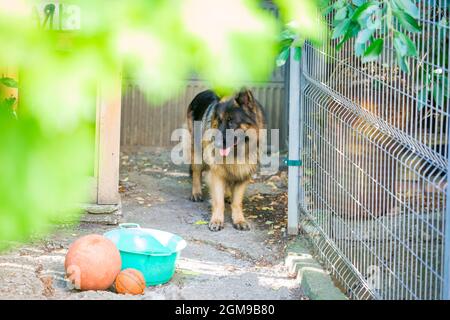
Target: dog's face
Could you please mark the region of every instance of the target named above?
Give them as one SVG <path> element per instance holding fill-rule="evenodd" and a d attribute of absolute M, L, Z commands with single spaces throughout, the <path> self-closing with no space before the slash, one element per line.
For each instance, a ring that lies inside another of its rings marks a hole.
<path fill-rule="evenodd" d="M 219 149 L 220 155 L 224 157 L 228 156 L 232 148 L 236 148 L 244 143 L 248 143 L 249 138 L 246 134 L 247 131 L 251 129 L 257 130 L 258 128 L 257 111 L 258 105 L 252 94 L 249 90 L 242 90 L 237 94 L 230 98 L 224 98 L 217 105 L 213 122 L 211 127 L 218 129 L 222 135 L 222 139 L 215 140 L 215 147 Z M 227 138 L 227 132 L 232 132 L 236 134 Z"/>

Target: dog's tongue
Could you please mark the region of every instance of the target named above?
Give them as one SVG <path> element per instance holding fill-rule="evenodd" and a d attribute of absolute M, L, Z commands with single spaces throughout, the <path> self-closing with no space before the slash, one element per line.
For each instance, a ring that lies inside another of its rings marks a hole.
<path fill-rule="evenodd" d="M 230 154 L 231 148 L 232 147 L 229 147 L 225 149 L 219 149 L 219 151 L 220 155 L 224 157 L 228 156 L 229 152 Z"/>

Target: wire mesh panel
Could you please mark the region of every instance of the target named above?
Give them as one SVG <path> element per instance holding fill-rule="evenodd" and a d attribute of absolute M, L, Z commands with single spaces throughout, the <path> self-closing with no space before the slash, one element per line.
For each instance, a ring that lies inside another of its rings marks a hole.
<path fill-rule="evenodd" d="M 383 52 L 378 61 L 364 64 L 353 53 L 353 42 L 349 41 L 338 51 L 334 50 L 336 43 L 328 43 L 321 48 L 306 43 L 302 59 L 302 74 L 303 80 L 301 108 L 301 148 L 303 164 L 300 204 L 301 215 L 300 226 L 314 243 L 318 253 L 349 297 L 359 299 L 439 299 L 443 297 L 444 271 L 444 233 L 448 154 L 449 76 L 449 10 L 443 1 L 419 1 L 420 19 L 424 31 L 410 35 L 418 50 L 418 57 L 410 59 L 411 70 L 407 75 L 397 67 L 392 37 L 385 40 Z"/>

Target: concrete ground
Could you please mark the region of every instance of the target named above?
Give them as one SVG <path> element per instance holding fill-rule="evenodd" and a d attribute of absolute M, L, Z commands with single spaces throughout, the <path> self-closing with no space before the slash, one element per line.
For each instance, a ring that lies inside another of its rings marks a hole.
<path fill-rule="evenodd" d="M 76 226 L 66 226 L 44 239 L 37 240 L 30 244 L 19 246 L 0 255 L 0 299 L 237 299 L 305 299 L 304 295 L 295 278 L 290 277 L 284 263 L 286 245 L 291 241 L 286 235 L 286 172 L 270 177 L 255 177 L 255 181 L 248 190 L 245 202 L 245 211 L 251 226 L 251 231 L 238 231 L 232 227 L 228 211 L 224 231 L 210 232 L 207 225 L 210 210 L 208 202 L 195 203 L 190 201 L 190 180 L 187 167 L 178 167 L 170 163 L 169 151 L 152 149 L 121 153 L 121 166 L 122 222 L 134 222 L 146 227 L 168 231 L 182 236 L 188 244 L 181 254 L 173 280 L 164 285 L 147 288 L 143 296 L 119 295 L 110 291 L 95 291 L 79 292 L 71 289 L 64 278 L 64 258 L 70 243 L 82 235 L 93 233 L 101 234 L 116 227 L 97 224 L 82 223 Z"/>

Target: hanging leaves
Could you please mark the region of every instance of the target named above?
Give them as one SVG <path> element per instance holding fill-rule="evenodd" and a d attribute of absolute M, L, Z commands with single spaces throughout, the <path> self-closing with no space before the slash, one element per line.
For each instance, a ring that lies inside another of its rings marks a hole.
<path fill-rule="evenodd" d="M 355 38 L 354 49 L 355 56 L 362 57 L 362 62 L 367 62 L 376 61 L 383 51 L 384 39 L 394 34 L 394 47 L 397 58 L 397 63 L 404 72 L 409 72 L 408 57 L 412 57 L 417 56 L 417 50 L 416 46 L 407 33 L 413 33 L 422 31 L 418 20 L 419 16 L 419 10 L 414 1 L 410 0 L 366 1 L 361 0 L 357 1 L 345 1 L 342 0 L 333 2 L 330 6 L 330 1 L 324 1 L 325 9 L 322 11 L 327 15 L 334 11 L 332 34 L 331 39 L 340 39 L 335 48 L 338 50 L 350 39 Z"/>
<path fill-rule="evenodd" d="M 365 51 L 363 57 L 362 61 L 364 62 L 368 62 L 377 60 L 383 49 L 383 43 L 384 43 L 383 39 L 375 39 L 371 44 Z"/>

